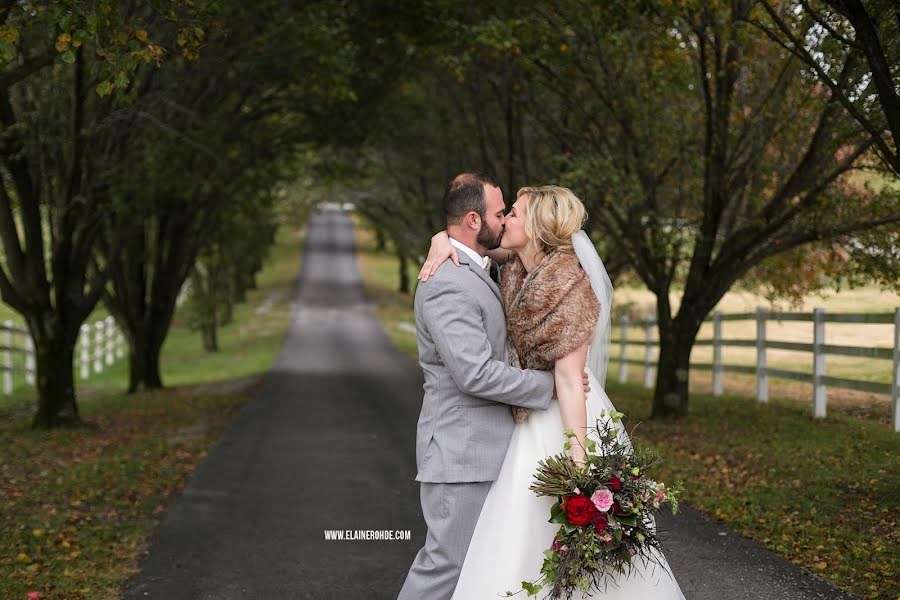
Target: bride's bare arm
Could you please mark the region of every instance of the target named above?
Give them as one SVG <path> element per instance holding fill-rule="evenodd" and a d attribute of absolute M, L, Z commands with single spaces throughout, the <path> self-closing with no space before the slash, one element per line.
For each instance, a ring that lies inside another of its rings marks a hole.
<path fill-rule="evenodd" d="M 557 360 L 554 369 L 555 383 L 563 427 L 565 429 L 571 428 L 576 434 L 577 442 L 572 441 L 571 456 L 579 464 L 583 464 L 585 451 L 583 447 L 587 426 L 587 419 L 585 401 L 588 387 L 584 384 L 584 367 L 586 360 L 588 348 L 587 342 L 567 355 Z"/>
<path fill-rule="evenodd" d="M 422 267 L 418 276 L 418 280 L 424 282 L 435 273 L 440 265 L 446 260 L 450 258 L 456 266 L 459 266 L 458 252 L 449 241 L 449 237 L 446 231 L 440 231 L 433 236 L 426 260 Z"/>
<path fill-rule="evenodd" d="M 441 231 L 433 236 L 430 248 L 425 262 L 422 267 L 418 276 L 418 280 L 424 282 L 435 273 L 440 265 L 449 258 L 457 266 L 459 266 L 458 254 L 456 248 L 450 243 L 448 235 L 446 231 Z M 501 265 L 513 259 L 514 252 L 498 248 L 493 250 L 489 250 L 487 254 L 493 261 Z"/>

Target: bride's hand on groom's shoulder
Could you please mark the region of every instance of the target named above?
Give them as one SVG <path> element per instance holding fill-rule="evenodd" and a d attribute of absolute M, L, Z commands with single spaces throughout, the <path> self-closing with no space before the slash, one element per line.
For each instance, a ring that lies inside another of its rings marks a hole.
<path fill-rule="evenodd" d="M 427 258 L 420 271 L 418 278 L 419 281 L 424 282 L 433 275 L 444 261 L 450 258 L 457 267 L 460 265 L 457 251 L 449 241 L 449 237 L 446 231 L 440 231 L 432 237 L 432 241 Z"/>

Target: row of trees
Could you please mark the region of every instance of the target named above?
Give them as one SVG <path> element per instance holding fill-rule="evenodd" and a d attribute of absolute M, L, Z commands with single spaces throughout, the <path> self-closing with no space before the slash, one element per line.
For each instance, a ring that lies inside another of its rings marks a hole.
<path fill-rule="evenodd" d="M 443 227 L 438 203 L 443 185 L 455 171 L 477 169 L 497 175 L 509 200 L 520 185 L 552 182 L 569 186 L 586 202 L 590 216 L 588 226 L 613 276 L 628 272 L 656 294 L 660 349 L 653 416 L 686 415 L 690 353 L 703 320 L 731 287 L 750 281 L 778 295 L 800 294 L 809 286 L 874 280 L 896 289 L 900 283 L 900 187 L 897 183 L 897 82 L 900 78 L 900 15 L 895 3 L 884 1 L 645 0 L 626 3 L 594 3 L 577 0 L 552 2 L 501 3 L 486 7 L 431 6 L 440 26 L 416 51 L 416 58 L 380 113 L 362 160 L 354 154 L 364 214 L 392 241 L 402 262 L 423 251 L 432 232 Z M 821 257 L 817 277 L 797 286 L 797 266 L 809 254 Z"/>
<path fill-rule="evenodd" d="M 356 57 L 377 55 L 365 47 L 384 31 L 364 3 L 314 2 L 297 7 L 274 0 L 252 2 L 201 0 L 6 2 L 0 9 L 0 245 L 0 297 L 23 317 L 35 341 L 38 405 L 33 426 L 50 427 L 79 422 L 71 362 L 79 327 L 102 300 L 125 331 L 130 350 L 130 390 L 162 386 L 159 358 L 183 283 L 191 279 L 192 314 L 208 349 L 216 348 L 216 325 L 229 319 L 230 307 L 242 298 L 273 239 L 278 185 L 292 178 L 295 162 L 305 146 L 336 137 L 348 143 L 357 135 L 362 98 L 376 98 L 379 72 L 360 70 Z"/>
<path fill-rule="evenodd" d="M 446 181 L 457 171 L 478 169 L 498 176 L 509 199 L 520 185 L 554 181 L 572 187 L 589 205 L 589 228 L 614 276 L 636 276 L 657 295 L 661 347 L 654 415 L 686 414 L 689 356 L 701 321 L 731 286 L 756 280 L 777 293 L 798 293 L 793 267 L 798 257 L 815 253 L 827 267 L 805 285 L 869 278 L 894 286 L 900 279 L 898 187 L 864 184 L 875 176 L 897 177 L 899 31 L 897 8 L 888 0 L 642 0 L 625 4 L 578 1 L 477 3 L 347 0 L 293 4 L 270 0 L 99 0 L 17 1 L 0 4 L 0 298 L 23 316 L 36 343 L 38 406 L 33 425 L 50 427 L 78 421 L 71 362 L 79 327 L 102 300 L 126 332 L 130 349 L 130 390 L 162 386 L 159 357 L 182 285 L 190 280 L 193 319 L 208 349 L 216 348 L 216 330 L 251 283 L 273 238 L 278 186 L 301 172 L 339 183 L 398 252 L 403 289 L 409 289 L 405 265 L 423 252 L 431 233 L 443 226 L 439 200 Z"/>

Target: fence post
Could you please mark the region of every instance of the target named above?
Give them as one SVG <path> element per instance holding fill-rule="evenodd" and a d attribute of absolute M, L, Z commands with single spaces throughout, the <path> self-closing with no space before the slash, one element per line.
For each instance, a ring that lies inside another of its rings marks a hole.
<path fill-rule="evenodd" d="M 121 359 L 124 357 L 125 347 L 125 338 L 123 333 L 120 327 L 116 326 L 116 350 L 115 354 L 117 359 Z"/>
<path fill-rule="evenodd" d="M 106 365 L 112 365 L 114 362 L 113 346 L 115 342 L 115 322 L 112 316 L 108 316 L 104 320 L 105 342 L 104 346 L 105 352 L 105 357 Z"/>
<path fill-rule="evenodd" d="M 103 330 L 104 326 L 103 321 L 98 321 L 93 324 L 94 332 L 94 346 L 93 350 L 94 366 L 94 373 L 100 373 L 103 371 L 103 339 L 104 341 Z"/>
<path fill-rule="evenodd" d="M 652 320 L 648 317 L 646 321 L 645 360 L 644 361 L 644 387 L 649 389 L 653 387 L 653 377 L 654 373 L 653 366 L 653 352 L 651 343 L 653 335 L 652 330 Z"/>
<path fill-rule="evenodd" d="M 86 324 L 82 324 L 80 328 L 80 377 L 85 380 L 89 378 L 90 372 L 90 361 L 91 357 L 90 348 L 90 325 Z"/>
<path fill-rule="evenodd" d="M 720 310 L 715 310 L 713 316 L 713 324 L 714 328 L 713 335 L 713 369 L 712 371 L 713 379 L 712 383 L 714 396 L 721 396 L 723 392 L 723 383 L 722 378 L 723 374 L 722 357 L 722 316 Z"/>
<path fill-rule="evenodd" d="M 13 337 L 12 333 L 13 323 L 11 320 L 5 320 L 4 325 L 5 329 L 3 338 L 5 347 L 3 354 L 3 364 L 4 368 L 3 383 L 4 393 L 8 395 L 12 393 L 13 388 L 12 369 L 12 351 Z"/>
<path fill-rule="evenodd" d="M 757 337 L 756 341 L 757 353 L 757 400 L 764 403 L 768 402 L 768 382 L 766 348 L 766 331 L 767 309 L 758 306 L 756 315 L 757 325 Z"/>
<path fill-rule="evenodd" d="M 27 330 L 24 335 L 25 343 L 25 375 L 26 383 L 30 385 L 35 385 L 35 360 L 34 343 L 30 334 Z"/>
<path fill-rule="evenodd" d="M 894 321 L 895 328 L 893 358 L 892 397 L 892 417 L 893 427 L 895 432 L 900 432 L 900 308 L 895 308 Z"/>
<path fill-rule="evenodd" d="M 826 415 L 826 404 L 827 400 L 826 389 L 822 379 L 826 372 L 824 347 L 825 341 L 825 311 L 821 308 L 816 308 L 813 313 L 814 329 L 813 354 L 813 414 L 815 418 L 824 418 Z"/>
<path fill-rule="evenodd" d="M 629 319 L 627 314 L 621 318 L 620 358 L 618 380 L 619 378 L 619 383 L 625 383 L 627 380 L 627 336 Z"/>

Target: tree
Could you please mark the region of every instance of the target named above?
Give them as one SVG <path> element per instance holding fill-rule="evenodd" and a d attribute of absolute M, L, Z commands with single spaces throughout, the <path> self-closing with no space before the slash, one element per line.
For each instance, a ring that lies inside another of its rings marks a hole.
<path fill-rule="evenodd" d="M 227 212 L 221 224 L 214 229 L 191 269 L 188 302 L 191 326 L 201 332 L 204 350 L 211 352 L 218 351 L 218 327 L 231 322 L 234 304 L 241 301 L 274 241 L 277 225 L 273 194 L 268 181 L 260 181 L 254 195 L 248 188 L 242 202 L 245 208 Z"/>
<path fill-rule="evenodd" d="M 129 239 L 104 300 L 125 331 L 130 344 L 130 391 L 163 386 L 159 359 L 182 286 L 194 269 L 203 251 L 215 255 L 215 241 L 220 228 L 257 211 L 266 216 L 266 205 L 254 205 L 290 174 L 291 160 L 300 145 L 324 134 L 321 129 L 331 124 L 330 109 L 343 110 L 343 103 L 353 102 L 354 92 L 347 82 L 354 67 L 355 45 L 347 39 L 346 6 L 314 3 L 300 11 L 275 1 L 248 5 L 230 2 L 219 16 L 221 23 L 204 48 L 202 61 L 180 63 L 177 68 L 156 77 L 144 105 L 142 127 L 133 154 L 139 158 L 142 178 L 126 177 L 119 192 L 122 206 L 129 205 Z"/>
<path fill-rule="evenodd" d="M 805 64 L 748 22 L 762 17 L 765 9 L 751 0 L 733 2 L 648 0 L 628 5 L 592 5 L 576 0 L 552 3 L 500 4 L 460 25 L 457 41 L 441 45 L 449 72 L 458 74 L 456 85 L 445 80 L 435 93 L 425 89 L 424 106 L 444 105 L 474 79 L 483 84 L 493 75 L 499 83 L 516 93 L 514 116 L 524 121 L 522 141 L 514 141 L 507 164 L 520 164 L 529 181 L 566 184 L 585 200 L 591 219 L 587 227 L 603 246 L 602 255 L 623 260 L 657 297 L 660 350 L 653 415 L 659 417 L 687 415 L 690 356 L 701 323 L 725 293 L 755 268 L 804 249 L 841 243 L 856 273 L 897 272 L 895 224 L 900 220 L 899 191 L 889 185 L 879 189 L 858 183 L 858 174 L 882 169 L 870 133 L 848 114 L 838 97 L 816 79 Z M 465 130 L 474 148 L 504 136 L 490 133 L 478 139 L 477 126 Z M 832 76 L 843 86 L 852 86 L 851 66 Z M 454 153 L 438 142 L 430 151 L 452 162 Z M 503 112 L 493 110 L 483 122 L 504 123 Z M 413 144 L 405 153 L 423 152 L 423 146 Z M 465 116 L 447 126 L 468 124 Z M 481 156 L 504 156 L 490 150 Z M 677 307 L 669 298 L 678 291 Z M 465 115 L 479 116 L 470 106 Z"/>
<path fill-rule="evenodd" d="M 748 271 L 765 260 L 813 243 L 874 231 L 884 232 L 900 220 L 897 190 L 854 189 L 847 177 L 857 169 L 876 166 L 870 151 L 872 139 L 843 109 L 838 98 L 809 77 L 802 63 L 746 24 L 755 3 L 657 3 L 643 11 L 599 8 L 586 17 L 579 4 L 560 3 L 552 9 L 539 9 L 540 20 L 523 25 L 522 43 L 533 42 L 525 53 L 545 88 L 557 92 L 567 111 L 544 121 L 570 144 L 572 150 L 560 156 L 564 181 L 590 199 L 590 208 L 601 216 L 596 223 L 656 297 L 660 347 L 653 416 L 687 415 L 690 354 L 701 323 L 722 297 Z M 677 312 L 669 299 L 675 285 L 682 291 Z"/>
<path fill-rule="evenodd" d="M 805 0 L 786 2 L 763 0 L 761 4 L 766 14 L 751 18 L 750 22 L 807 65 L 812 75 L 829 88 L 830 92 L 870 135 L 874 149 L 896 176 L 900 177 L 900 90 L 896 83 L 900 77 L 900 7 L 891 0 Z"/>
<path fill-rule="evenodd" d="M 100 263 L 90 260 L 102 228 L 115 223 L 116 213 L 103 176 L 110 164 L 117 164 L 126 130 L 112 126 L 131 118 L 127 100 L 136 93 L 131 77 L 141 64 L 160 62 L 164 51 L 152 42 L 147 30 L 178 22 L 182 18 L 194 19 L 203 13 L 201 5 L 193 5 L 185 16 L 179 3 L 158 2 L 158 7 L 169 7 L 163 19 L 126 2 L 107 2 L 87 7 L 77 2 L 52 3 L 7 3 L 0 13 L 4 23 L 0 29 L 0 122 L 3 126 L 0 147 L 0 232 L 4 253 L 0 274 L 0 294 L 5 302 L 24 317 L 35 345 L 38 406 L 32 425 L 43 428 L 79 422 L 72 370 L 72 359 L 79 328 L 98 302 L 123 237 L 115 236 L 111 241 L 110 262 Z"/>

